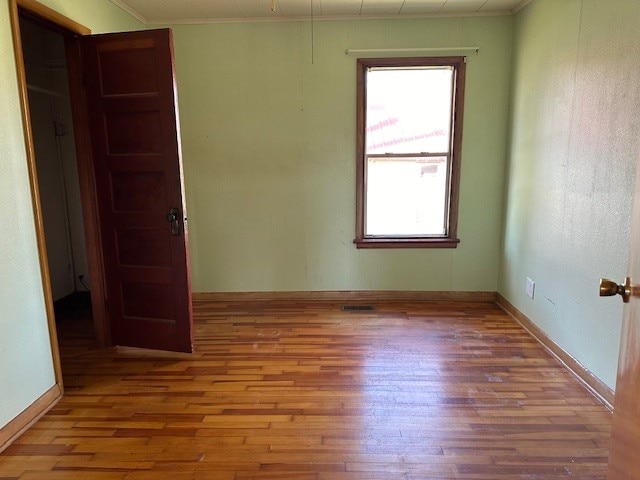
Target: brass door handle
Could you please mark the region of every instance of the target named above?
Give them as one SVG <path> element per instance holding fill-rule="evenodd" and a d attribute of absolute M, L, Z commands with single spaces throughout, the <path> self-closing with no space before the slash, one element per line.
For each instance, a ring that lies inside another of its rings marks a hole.
<path fill-rule="evenodd" d="M 631 278 L 626 276 L 624 284 L 617 284 L 611 280 L 605 279 L 600 278 L 599 296 L 610 296 L 621 295 L 622 299 L 624 303 L 628 303 L 630 298 L 632 294 Z"/>

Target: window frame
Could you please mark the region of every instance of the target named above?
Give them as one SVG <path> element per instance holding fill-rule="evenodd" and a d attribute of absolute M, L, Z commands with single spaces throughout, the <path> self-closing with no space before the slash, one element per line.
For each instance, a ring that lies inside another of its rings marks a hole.
<path fill-rule="evenodd" d="M 456 248 L 460 241 L 457 236 L 462 138 L 466 68 L 466 56 L 455 57 L 404 57 L 382 58 L 357 58 L 357 75 L 356 82 L 357 94 L 356 137 L 356 236 L 353 243 L 359 248 Z M 366 189 L 366 119 L 366 76 L 369 68 L 388 67 L 396 68 L 430 66 L 452 67 L 454 72 L 453 89 L 453 100 L 451 120 L 451 133 L 449 149 L 450 160 L 447 178 L 448 202 L 446 220 L 446 233 L 442 235 L 420 236 L 381 236 L 365 235 Z"/>

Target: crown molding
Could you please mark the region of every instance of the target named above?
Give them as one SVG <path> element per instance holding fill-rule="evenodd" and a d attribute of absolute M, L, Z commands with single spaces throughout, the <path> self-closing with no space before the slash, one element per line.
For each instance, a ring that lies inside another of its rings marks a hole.
<path fill-rule="evenodd" d="M 507 11 L 498 11 L 494 12 L 453 13 L 437 14 L 405 14 L 383 15 L 356 15 L 334 16 L 321 16 L 313 17 L 313 22 L 342 21 L 385 20 L 405 20 L 418 19 L 449 18 L 511 16 L 513 12 Z M 307 22 L 311 21 L 311 16 L 298 16 L 296 17 L 267 17 L 245 18 L 203 19 L 196 18 L 192 19 L 174 20 L 170 21 L 157 19 L 147 19 L 146 25 L 185 25 L 208 24 L 227 24 L 250 23 L 270 23 Z M 119 0 L 110 0 L 114 2 Z"/>
<path fill-rule="evenodd" d="M 110 0 L 113 4 L 117 6 L 139 21 L 146 25 L 150 22 L 136 10 L 132 8 L 121 0 Z"/>
<path fill-rule="evenodd" d="M 515 15 L 516 14 L 523 9 L 534 0 L 522 0 L 517 6 L 513 8 L 511 12 Z"/>
<path fill-rule="evenodd" d="M 281 17 L 283 16 L 227 18 L 198 18 L 175 20 L 171 20 L 152 18 L 147 18 L 131 7 L 123 0 L 109 0 L 114 4 L 145 25 L 164 25 L 228 24 L 249 23 L 307 22 L 311 20 L 316 21 L 348 21 L 371 20 L 388 20 L 446 18 L 502 16 L 514 15 L 533 0 L 524 0 L 511 11 L 502 10 L 498 11 L 477 12 L 408 14 L 342 15 Z"/>

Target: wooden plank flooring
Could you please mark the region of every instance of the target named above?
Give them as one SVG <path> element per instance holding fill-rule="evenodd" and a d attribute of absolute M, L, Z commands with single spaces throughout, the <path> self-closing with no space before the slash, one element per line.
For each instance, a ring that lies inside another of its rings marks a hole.
<path fill-rule="evenodd" d="M 203 302 L 195 305 L 197 350 L 194 356 L 122 349 L 98 351 L 87 346 L 87 328 L 75 321 L 60 325 L 66 395 L 59 405 L 0 456 L 0 479 L 32 479 L 305 480 L 532 479 L 605 479 L 611 414 L 495 304 L 483 303 L 376 304 L 376 312 L 342 312 L 339 305 L 217 304 Z"/>

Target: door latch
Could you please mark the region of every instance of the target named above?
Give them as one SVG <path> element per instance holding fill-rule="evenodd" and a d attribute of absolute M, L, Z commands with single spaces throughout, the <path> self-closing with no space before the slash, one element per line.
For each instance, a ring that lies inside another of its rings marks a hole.
<path fill-rule="evenodd" d="M 178 215 L 179 211 L 178 208 L 170 208 L 168 213 L 166 215 L 166 220 L 170 223 L 170 227 L 171 235 L 180 235 L 181 233 L 180 225 Z"/>

